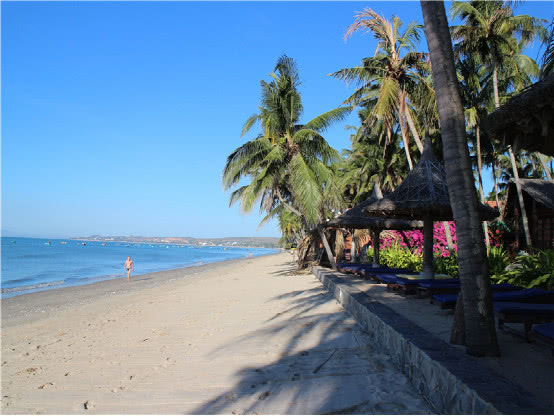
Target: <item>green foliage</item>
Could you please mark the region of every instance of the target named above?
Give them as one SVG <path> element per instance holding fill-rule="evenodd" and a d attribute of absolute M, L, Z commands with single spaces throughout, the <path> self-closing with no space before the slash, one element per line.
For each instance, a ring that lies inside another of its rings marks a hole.
<path fill-rule="evenodd" d="M 544 250 L 532 255 L 521 255 L 516 258 L 516 267 L 512 270 L 506 272 L 503 276 L 498 279 L 499 282 L 505 282 L 529 288 L 535 287 L 550 290 L 554 290 L 554 250 Z"/>
<path fill-rule="evenodd" d="M 412 252 L 408 249 L 396 244 L 387 249 L 380 252 L 380 264 L 393 268 L 404 268 L 416 272 L 422 271 L 422 256 Z"/>
<path fill-rule="evenodd" d="M 458 277 L 459 273 L 458 256 L 456 251 L 452 250 L 449 257 L 435 257 L 433 265 L 435 273 L 439 274 L 443 274 L 447 275 L 451 277 Z"/>
<path fill-rule="evenodd" d="M 505 249 L 501 246 L 493 246 L 489 248 L 487 255 L 488 260 L 489 274 L 491 279 L 496 280 L 500 279 L 506 272 L 506 268 L 510 263 L 510 258 Z"/>

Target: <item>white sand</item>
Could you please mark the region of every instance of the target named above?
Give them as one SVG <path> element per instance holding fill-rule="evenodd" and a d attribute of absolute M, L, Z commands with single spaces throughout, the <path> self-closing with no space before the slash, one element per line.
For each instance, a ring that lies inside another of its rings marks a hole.
<path fill-rule="evenodd" d="M 186 269 L 149 275 L 131 282 L 103 282 L 85 287 L 56 290 L 4 300 L 2 304 L 2 413 L 74 413 L 133 414 L 150 413 L 319 414 L 331 412 L 405 414 L 430 413 L 431 409 L 385 355 L 369 346 L 365 337 L 353 320 L 322 287 L 313 275 L 294 275 L 290 254 L 282 254 L 206 267 L 192 277 Z"/>

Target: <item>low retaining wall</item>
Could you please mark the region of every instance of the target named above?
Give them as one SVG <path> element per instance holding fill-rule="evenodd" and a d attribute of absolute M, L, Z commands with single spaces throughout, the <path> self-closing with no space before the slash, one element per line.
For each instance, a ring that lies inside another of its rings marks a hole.
<path fill-rule="evenodd" d="M 357 321 L 368 333 L 374 343 L 386 351 L 422 395 L 426 397 L 438 412 L 449 414 L 546 414 L 550 412 L 535 408 L 529 397 L 516 385 L 502 376 L 482 367 L 478 360 L 438 338 L 396 312 L 387 306 L 376 301 L 357 289 L 345 279 L 338 276 L 330 270 L 322 267 L 313 267 L 313 273 L 335 297 L 341 305 L 353 315 Z"/>

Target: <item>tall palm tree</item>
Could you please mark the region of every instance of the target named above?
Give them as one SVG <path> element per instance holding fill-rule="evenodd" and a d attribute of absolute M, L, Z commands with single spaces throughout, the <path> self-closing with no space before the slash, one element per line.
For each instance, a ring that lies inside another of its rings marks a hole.
<path fill-rule="evenodd" d="M 485 199 L 482 176 L 483 163 L 482 150 L 483 150 L 482 141 L 483 137 L 480 126 L 480 122 L 486 113 L 486 104 L 489 99 L 490 85 L 488 77 L 483 66 L 478 63 L 474 57 L 467 57 L 466 59 L 458 60 L 457 65 L 460 91 L 465 110 L 466 128 L 473 131 L 473 139 L 472 147 L 475 152 L 477 178 L 481 202 L 485 204 Z M 485 236 L 485 241 L 487 248 L 490 246 L 488 235 L 488 224 L 484 220 L 483 225 Z M 490 140 L 484 144 L 490 146 Z"/>
<path fill-rule="evenodd" d="M 460 17 L 465 23 L 452 27 L 452 38 L 456 42 L 454 48 L 457 53 L 466 56 L 474 54 L 480 57 L 483 62 L 490 64 L 493 82 L 494 103 L 497 109 L 500 105 L 499 84 L 498 73 L 504 62 L 506 56 L 512 56 L 515 49 L 524 47 L 538 35 L 544 35 L 544 29 L 540 20 L 526 15 L 514 16 L 512 9 L 499 0 L 479 1 L 474 0 L 470 2 L 454 1 L 451 7 L 451 14 L 453 18 Z M 524 229 L 527 246 L 531 245 L 530 232 L 521 189 L 517 172 L 515 156 L 511 146 L 507 146 L 511 161 L 521 210 Z"/>
<path fill-rule="evenodd" d="M 226 190 L 237 185 L 244 179 L 249 179 L 249 183 L 233 191 L 230 198 L 230 205 L 239 201 L 243 212 L 249 212 L 257 201 L 260 205 L 260 211 L 267 212 L 269 218 L 279 214 L 284 208 L 300 217 L 306 229 L 318 223 L 321 217 L 325 188 L 333 185 L 334 175 L 329 164 L 339 158 L 337 151 L 328 144 L 321 134 L 332 122 L 343 119 L 350 109 L 345 107 L 332 110 L 317 117 L 305 124 L 299 124 L 303 109 L 298 87 L 300 82 L 296 64 L 293 59 L 282 55 L 278 60 L 269 82 L 261 81 L 261 101 L 258 112 L 247 119 L 241 134 L 246 134 L 258 122 L 261 126 L 261 133 L 254 139 L 247 142 L 236 149 L 229 155 L 223 173 L 223 185 Z"/>
<path fill-rule="evenodd" d="M 454 326 L 462 325 L 468 353 L 474 355 L 499 355 L 499 350 L 496 335 L 484 236 L 477 208 L 478 206 L 466 137 L 464 113 L 459 90 L 448 24 L 443 2 L 433 1 L 421 1 L 425 25 L 425 31 L 431 59 L 439 115 L 445 165 L 450 199 L 457 228 L 461 294 L 458 300 L 457 312 L 461 311 L 463 318 L 457 313 Z"/>
<path fill-rule="evenodd" d="M 344 103 L 357 105 L 373 99 L 374 103 L 370 116 L 373 121 L 368 124 L 373 124 L 375 120 L 382 120 L 385 126 L 388 143 L 392 137 L 393 126 L 398 120 L 408 163 L 411 169 L 413 165 L 410 153 L 408 127 L 419 150 L 423 152 L 423 146 L 420 139 L 409 102 L 410 93 L 422 79 L 421 73 L 428 71 L 425 53 L 416 52 L 416 45 L 420 38 L 420 32 L 421 26 L 413 22 L 409 24 L 404 32 L 400 33 L 402 23 L 399 18 L 394 16 L 391 22 L 379 15 L 370 8 L 366 8 L 356 16 L 356 20 L 347 30 L 345 39 L 360 30 L 370 31 L 378 41 L 378 45 L 375 56 L 363 59 L 361 66 L 340 70 L 330 75 L 348 82 L 356 82 L 361 86 Z"/>

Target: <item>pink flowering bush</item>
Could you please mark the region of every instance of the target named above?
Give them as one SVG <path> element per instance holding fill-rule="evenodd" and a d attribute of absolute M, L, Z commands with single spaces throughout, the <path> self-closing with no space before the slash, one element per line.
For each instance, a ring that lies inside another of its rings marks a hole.
<path fill-rule="evenodd" d="M 386 236 L 380 238 L 380 244 L 382 251 L 397 245 L 409 249 L 415 254 L 422 255 L 423 245 L 424 239 L 423 232 L 419 230 L 412 231 L 405 231 L 401 232 L 397 231 L 391 231 L 386 233 Z M 434 239 L 433 252 L 435 257 L 449 257 L 452 250 L 457 252 L 457 247 L 456 228 L 454 222 L 450 220 L 449 224 L 452 236 L 453 243 L 453 247 L 448 247 L 444 226 L 442 222 L 434 222 Z"/>

